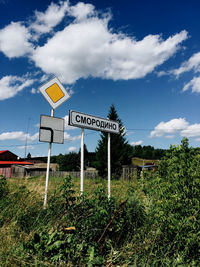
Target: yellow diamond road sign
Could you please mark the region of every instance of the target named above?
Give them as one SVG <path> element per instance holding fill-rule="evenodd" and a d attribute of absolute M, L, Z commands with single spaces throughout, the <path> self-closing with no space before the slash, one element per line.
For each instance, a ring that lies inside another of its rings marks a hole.
<path fill-rule="evenodd" d="M 39 89 L 45 98 L 49 103 L 53 109 L 55 109 L 70 97 L 66 90 L 58 79 L 56 77 L 49 81 L 45 84 Z"/>

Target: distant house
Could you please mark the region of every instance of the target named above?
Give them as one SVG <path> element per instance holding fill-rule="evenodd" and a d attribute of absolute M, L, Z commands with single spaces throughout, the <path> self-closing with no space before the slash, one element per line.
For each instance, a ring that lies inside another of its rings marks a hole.
<path fill-rule="evenodd" d="M 147 163 L 147 164 L 139 166 L 139 167 L 141 171 L 144 170 L 152 170 L 156 171 L 158 168 L 158 166 L 156 165 L 153 164 L 155 163 Z"/>
<path fill-rule="evenodd" d="M 8 150 L 4 150 L 0 151 L 0 175 L 2 175 L 7 178 L 13 177 L 12 176 L 12 170 L 14 166 L 18 165 L 25 166 L 29 165 L 33 165 L 33 163 L 26 161 L 21 160 L 18 156 Z"/>

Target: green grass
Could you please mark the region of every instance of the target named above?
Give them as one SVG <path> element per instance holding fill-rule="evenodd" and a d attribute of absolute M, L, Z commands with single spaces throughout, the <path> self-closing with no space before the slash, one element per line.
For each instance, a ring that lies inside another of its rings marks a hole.
<path fill-rule="evenodd" d="M 50 229 L 56 225 L 59 215 L 58 211 L 56 217 L 50 220 L 48 219 L 48 215 L 42 220 L 47 222 L 42 226 L 40 217 L 43 212 L 43 204 L 45 185 L 45 177 L 35 177 L 33 178 L 13 178 L 7 179 L 10 193 L 9 194 L 10 202 L 6 208 L 0 213 L 0 223 L 3 222 L 0 226 L 0 266 L 17 266 L 52 266 L 47 263 L 39 263 L 38 259 L 34 260 L 38 263 L 30 263 L 27 258 L 28 256 L 24 254 L 23 243 L 33 238 L 34 232 L 46 229 Z M 111 182 L 111 196 L 115 196 L 119 202 L 125 200 L 128 188 L 135 185 L 135 181 L 129 181 L 115 180 Z M 91 198 L 96 188 L 102 185 L 106 190 L 107 195 L 107 179 L 85 179 L 84 181 L 84 192 Z M 47 204 L 54 195 L 60 194 L 58 190 L 63 183 L 63 178 L 50 177 L 49 180 Z M 73 177 L 72 181 L 74 185 L 74 189 L 77 196 L 80 195 L 80 179 Z M 26 230 L 26 219 L 30 225 L 30 230 Z M 29 222 L 33 216 L 34 222 Z M 30 213 L 31 212 L 37 212 L 39 215 Z M 19 221 L 23 224 L 19 227 Z M 33 261 L 34 257 L 35 256 L 31 256 Z"/>
<path fill-rule="evenodd" d="M 27 178 L 12 178 L 8 179 L 9 186 L 11 190 L 11 191 L 16 190 L 22 186 L 26 186 L 29 191 L 34 192 L 42 199 L 44 194 L 45 188 L 45 183 L 46 179 L 43 175 L 42 177 L 36 177 L 25 179 Z M 111 195 L 118 198 L 120 202 L 120 200 L 124 200 L 126 197 L 126 192 L 130 186 L 134 186 L 135 184 L 135 179 L 134 181 L 130 181 L 126 180 L 125 181 L 119 180 L 111 180 Z M 87 195 L 92 195 L 96 188 L 100 186 L 100 185 L 107 189 L 107 181 L 106 179 L 98 178 L 93 179 L 89 178 L 85 178 L 84 181 L 84 193 L 89 194 Z M 58 189 L 62 184 L 64 179 L 60 177 L 51 177 L 49 178 L 48 189 L 48 194 L 50 195 L 54 193 L 54 191 L 57 191 Z M 80 178 L 73 178 L 74 190 L 76 191 L 76 195 L 80 195 Z"/>

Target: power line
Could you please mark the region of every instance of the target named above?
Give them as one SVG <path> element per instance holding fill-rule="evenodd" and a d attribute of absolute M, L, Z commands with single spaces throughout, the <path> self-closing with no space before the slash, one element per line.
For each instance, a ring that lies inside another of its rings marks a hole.
<path fill-rule="evenodd" d="M 149 128 L 126 128 L 125 131 L 153 131 L 162 132 L 167 134 L 171 134 L 175 133 L 179 131 L 183 131 L 188 129 L 185 128 L 179 129 L 169 128 L 157 129 L 153 128 L 155 129 Z M 8 145 L 4 144 L 6 145 L 0 145 L 0 147 L 18 147 L 23 146 L 22 144 Z M 100 132 L 92 131 L 88 133 L 85 133 L 85 137 L 86 136 L 94 134 L 98 134 Z M 29 145 L 33 145 L 35 146 L 40 145 L 44 145 L 45 143 L 45 142 L 43 143 L 29 143 Z M 65 142 L 69 143 L 70 142 L 74 140 L 65 140 Z M 4 141 L 2 140 L 0 140 L 0 141 Z M 170 132 L 165 132 L 168 131 Z"/>
<path fill-rule="evenodd" d="M 180 131 L 187 130 L 186 128 L 178 129 L 170 128 L 166 128 L 160 129 L 162 128 L 157 129 L 153 128 L 155 129 L 147 128 L 134 128 L 132 129 L 124 129 L 127 131 Z"/>

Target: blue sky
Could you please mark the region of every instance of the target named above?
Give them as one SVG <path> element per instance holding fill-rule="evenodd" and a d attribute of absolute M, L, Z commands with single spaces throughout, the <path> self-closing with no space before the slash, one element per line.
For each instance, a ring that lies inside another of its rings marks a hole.
<path fill-rule="evenodd" d="M 78 151 L 80 147 L 80 128 L 70 128 L 67 124 L 69 109 L 101 117 L 106 118 L 111 104 L 115 105 L 119 116 L 126 128 L 126 137 L 130 144 L 152 145 L 157 148 L 167 148 L 172 144 L 179 144 L 184 135 L 190 139 L 190 145 L 195 147 L 200 145 L 200 45 L 199 25 L 200 2 L 195 0 L 187 1 L 182 0 L 168 1 L 144 0 L 76 1 L 0 0 L 0 114 L 1 121 L 0 134 L 0 150 L 8 149 L 21 157 L 30 152 L 32 156 L 47 156 L 48 144 L 39 142 L 39 123 L 41 114 L 50 115 L 52 109 L 39 91 L 39 87 L 56 75 L 72 97 L 55 110 L 55 116 L 66 119 L 65 136 L 65 141 L 63 145 L 53 144 L 52 151 L 53 155 L 68 153 L 72 151 Z M 95 151 L 99 138 L 99 133 L 91 130 L 85 130 L 85 143 L 89 151 Z"/>

